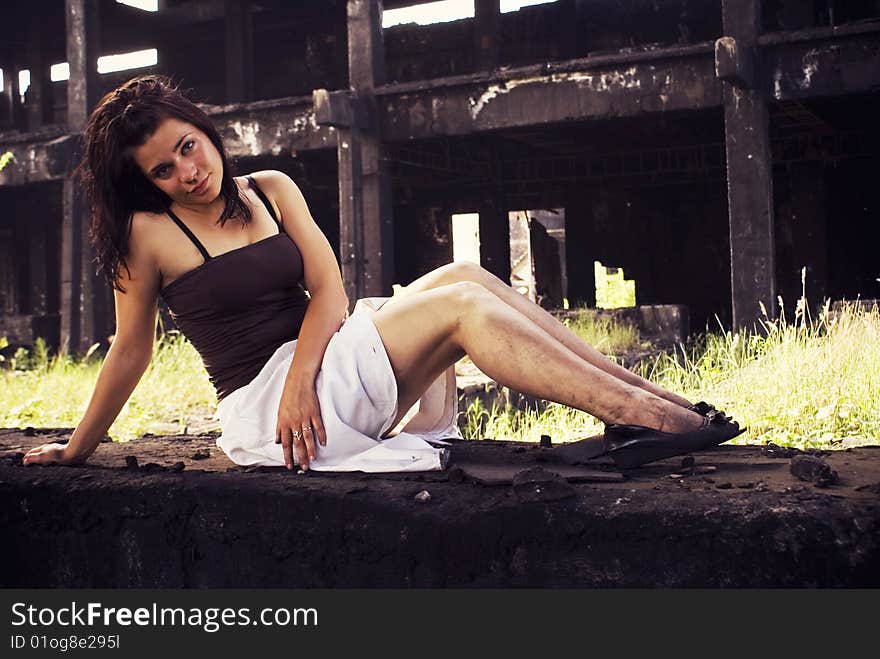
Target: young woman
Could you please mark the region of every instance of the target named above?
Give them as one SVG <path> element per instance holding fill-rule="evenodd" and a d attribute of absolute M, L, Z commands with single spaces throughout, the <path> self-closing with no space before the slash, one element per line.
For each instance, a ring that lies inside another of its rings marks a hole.
<path fill-rule="evenodd" d="M 26 453 L 24 464 L 81 462 L 94 451 L 149 364 L 156 327 L 158 298 L 162 295 L 179 327 L 200 353 L 220 399 L 218 414 L 224 431 L 217 444 L 238 464 L 274 464 L 305 469 L 386 471 L 442 468 L 445 451 L 432 445 L 438 438 L 456 436 L 454 363 L 467 354 L 484 373 L 515 390 L 587 411 L 610 424 L 625 424 L 620 451 L 672 442 L 678 453 L 727 440 L 740 430 L 721 414 L 713 415 L 619 366 L 580 339 L 542 309 L 479 266 L 461 263 L 448 264 L 418 279 L 393 298 L 360 301 L 351 317 L 334 252 L 310 215 L 305 199 L 294 182 L 280 171 L 264 171 L 233 178 L 219 134 L 208 117 L 161 76 L 141 76 L 126 83 L 100 100 L 85 129 L 85 154 L 80 168 L 92 206 L 91 234 L 101 269 L 115 290 L 116 333 L 85 414 L 67 444 L 45 444 Z M 396 435 L 393 431 L 428 390 L 436 395 Z"/>

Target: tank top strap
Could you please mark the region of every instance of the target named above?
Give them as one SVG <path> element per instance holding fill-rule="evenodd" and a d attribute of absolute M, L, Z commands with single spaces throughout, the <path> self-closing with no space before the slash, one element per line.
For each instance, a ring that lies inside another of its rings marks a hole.
<path fill-rule="evenodd" d="M 205 260 L 206 262 L 212 258 L 203 245 L 183 222 L 180 218 L 175 215 L 169 208 L 166 212 L 169 216 L 178 226 L 197 248 Z"/>
<path fill-rule="evenodd" d="M 265 194 L 261 189 L 252 176 L 248 175 L 246 178 L 250 186 L 258 196 L 275 222 L 279 225 L 279 231 L 283 233 L 284 229 L 283 225 L 279 220 L 271 203 Z"/>

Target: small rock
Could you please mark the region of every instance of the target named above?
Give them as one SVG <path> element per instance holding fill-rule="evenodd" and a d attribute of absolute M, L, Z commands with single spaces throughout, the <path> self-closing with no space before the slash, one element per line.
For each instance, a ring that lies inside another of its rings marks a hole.
<path fill-rule="evenodd" d="M 765 492 L 769 490 L 768 486 L 764 483 L 759 483 L 755 486 L 754 490 L 757 492 Z"/>
<path fill-rule="evenodd" d="M 185 468 L 185 463 L 181 461 L 178 461 L 172 466 L 170 470 L 173 472 L 180 472 L 184 470 Z"/>
<path fill-rule="evenodd" d="M 552 448 L 552 440 L 550 435 L 542 434 L 540 437 L 539 445 L 544 448 Z"/>
<path fill-rule="evenodd" d="M 709 477 L 705 476 L 701 479 L 704 483 L 713 484 L 715 483 L 715 480 Z"/>
<path fill-rule="evenodd" d="M 675 480 L 684 478 L 683 474 L 674 473 L 669 475 L 669 478 Z"/>
<path fill-rule="evenodd" d="M 724 490 L 733 488 L 732 483 L 728 482 L 724 482 L 716 485 L 717 490 L 718 489 L 724 489 Z"/>
<path fill-rule="evenodd" d="M 431 498 L 431 494 L 426 490 L 422 490 L 414 496 L 415 500 L 422 503 L 429 501 Z"/>
<path fill-rule="evenodd" d="M 206 448 L 196 450 L 192 455 L 191 459 L 195 460 L 199 460 L 206 459 L 210 457 L 210 451 Z"/>
<path fill-rule="evenodd" d="M 448 482 L 453 483 L 462 483 L 465 479 L 465 474 L 461 467 L 453 466 L 448 470 L 447 474 L 447 478 Z"/>
<path fill-rule="evenodd" d="M 765 457 L 776 458 L 790 458 L 801 453 L 797 448 L 787 448 L 779 446 L 772 442 L 767 442 L 766 445 L 761 448 L 761 455 Z"/>
<path fill-rule="evenodd" d="M 32 437 L 36 435 L 36 432 L 34 428 L 29 426 L 24 429 L 24 433 L 23 434 L 28 437 Z"/>
<path fill-rule="evenodd" d="M 838 483 L 839 480 L 837 472 L 832 470 L 829 464 L 820 458 L 810 455 L 799 455 L 792 458 L 790 466 L 790 472 L 796 477 L 801 480 L 814 483 L 815 487 L 826 487 Z"/>
<path fill-rule="evenodd" d="M 137 470 L 139 467 L 137 457 L 132 455 L 130 455 L 125 457 L 126 468 L 132 470 Z"/>
<path fill-rule="evenodd" d="M 753 482 L 744 482 L 742 483 L 737 484 L 737 488 L 744 489 L 751 489 L 755 486 Z"/>
<path fill-rule="evenodd" d="M 140 468 L 141 471 L 146 471 L 151 472 L 162 471 L 166 470 L 164 466 L 158 463 L 151 462 L 143 465 Z"/>
<path fill-rule="evenodd" d="M 575 496 L 575 490 L 564 478 L 555 473 L 546 471 L 539 466 L 521 471 L 514 475 L 512 481 L 512 488 L 517 497 L 522 501 L 555 501 Z"/>

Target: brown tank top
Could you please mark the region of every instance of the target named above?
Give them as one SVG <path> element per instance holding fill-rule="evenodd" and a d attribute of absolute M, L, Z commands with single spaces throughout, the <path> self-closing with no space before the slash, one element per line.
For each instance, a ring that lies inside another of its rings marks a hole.
<path fill-rule="evenodd" d="M 220 399 L 247 384 L 255 377 L 280 345 L 298 337 L 309 299 L 303 287 L 303 267 L 301 255 L 295 243 L 284 231 L 271 204 L 252 178 L 246 178 L 280 228 L 278 234 L 249 245 L 212 257 L 185 224 L 168 209 L 168 214 L 200 251 L 205 260 L 203 264 L 187 272 L 162 289 L 161 293 L 178 328 L 198 351 Z"/>

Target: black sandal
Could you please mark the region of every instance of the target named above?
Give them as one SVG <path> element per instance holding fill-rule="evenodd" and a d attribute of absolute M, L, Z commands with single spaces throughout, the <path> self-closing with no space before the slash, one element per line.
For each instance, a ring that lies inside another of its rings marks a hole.
<path fill-rule="evenodd" d="M 746 431 L 720 411 L 705 415 L 700 429 L 682 433 L 667 433 L 641 426 L 613 424 L 606 425 L 605 434 L 609 454 L 619 469 L 629 469 L 651 462 L 710 448 L 727 441 Z"/>
<path fill-rule="evenodd" d="M 687 407 L 688 410 L 696 412 L 702 416 L 706 416 L 712 412 L 717 412 L 716 408 L 711 404 L 704 401 L 700 401 Z"/>

